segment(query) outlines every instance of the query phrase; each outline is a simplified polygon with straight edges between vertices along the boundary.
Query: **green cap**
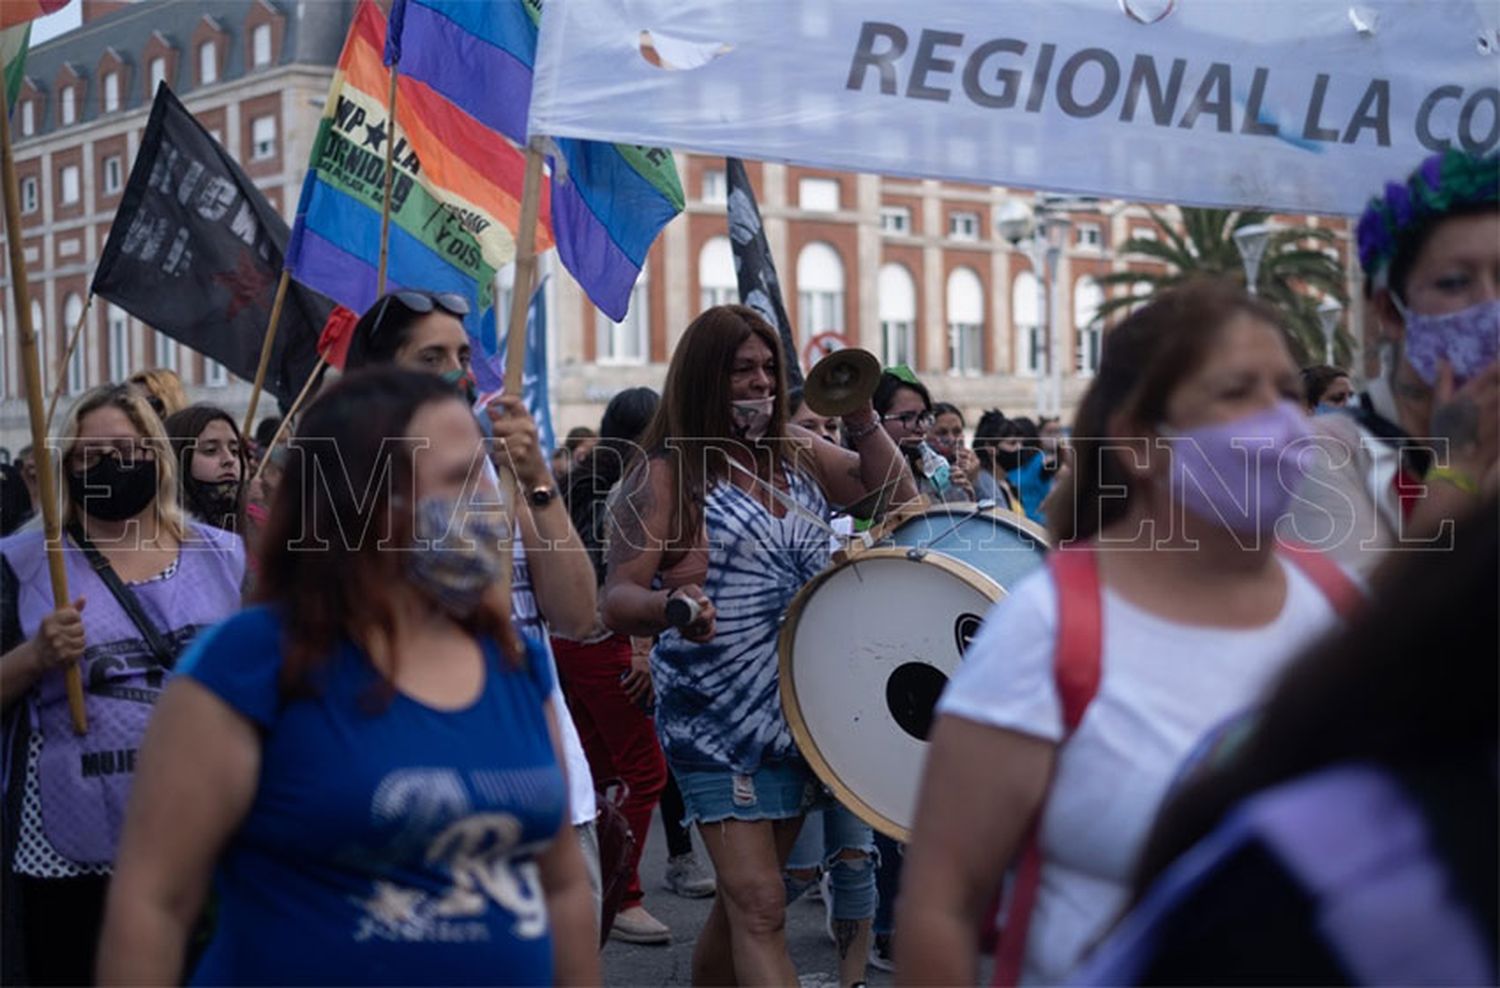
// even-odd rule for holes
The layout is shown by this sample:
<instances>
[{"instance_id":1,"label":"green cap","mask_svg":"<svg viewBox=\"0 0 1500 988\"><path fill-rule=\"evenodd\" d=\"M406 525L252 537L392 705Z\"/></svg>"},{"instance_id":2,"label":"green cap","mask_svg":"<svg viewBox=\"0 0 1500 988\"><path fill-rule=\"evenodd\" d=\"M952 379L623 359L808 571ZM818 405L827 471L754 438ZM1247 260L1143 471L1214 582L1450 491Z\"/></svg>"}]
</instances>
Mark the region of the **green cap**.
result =
<instances>
[{"instance_id":1,"label":"green cap","mask_svg":"<svg viewBox=\"0 0 1500 988\"><path fill-rule=\"evenodd\" d=\"M915 385L922 384L914 372L908 365L900 364L886 368L886 372L908 384Z\"/></svg>"}]
</instances>

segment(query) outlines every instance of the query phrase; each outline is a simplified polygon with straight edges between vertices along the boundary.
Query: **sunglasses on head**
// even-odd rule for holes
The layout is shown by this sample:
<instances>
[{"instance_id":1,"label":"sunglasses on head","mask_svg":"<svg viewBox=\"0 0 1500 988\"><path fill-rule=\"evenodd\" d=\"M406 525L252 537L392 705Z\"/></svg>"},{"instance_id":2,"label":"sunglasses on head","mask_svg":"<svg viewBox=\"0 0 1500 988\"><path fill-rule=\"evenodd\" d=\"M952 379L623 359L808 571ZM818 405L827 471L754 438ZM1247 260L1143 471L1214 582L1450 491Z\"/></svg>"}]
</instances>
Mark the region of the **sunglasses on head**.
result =
<instances>
[{"instance_id":1,"label":"sunglasses on head","mask_svg":"<svg viewBox=\"0 0 1500 988\"><path fill-rule=\"evenodd\" d=\"M382 325L391 300L394 299L413 312L425 315L439 309L461 319L470 313L469 301L462 295L450 292L429 292L409 290L401 290L390 293L383 299L380 310L370 332L371 338L377 334Z\"/></svg>"}]
</instances>

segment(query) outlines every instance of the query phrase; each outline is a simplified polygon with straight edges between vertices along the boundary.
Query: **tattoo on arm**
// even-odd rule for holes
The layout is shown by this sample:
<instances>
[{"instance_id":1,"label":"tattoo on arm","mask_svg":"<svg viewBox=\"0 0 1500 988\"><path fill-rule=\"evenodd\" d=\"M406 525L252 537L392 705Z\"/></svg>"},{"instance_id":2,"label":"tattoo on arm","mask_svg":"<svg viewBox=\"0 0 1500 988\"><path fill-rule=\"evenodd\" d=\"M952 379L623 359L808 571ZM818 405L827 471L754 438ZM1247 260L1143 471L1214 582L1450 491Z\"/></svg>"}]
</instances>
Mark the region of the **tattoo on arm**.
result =
<instances>
[{"instance_id":1,"label":"tattoo on arm","mask_svg":"<svg viewBox=\"0 0 1500 988\"><path fill-rule=\"evenodd\" d=\"M610 494L606 502L607 565L611 567L626 564L637 557L649 547L646 520L656 510L656 496L647 466L627 476Z\"/></svg>"}]
</instances>

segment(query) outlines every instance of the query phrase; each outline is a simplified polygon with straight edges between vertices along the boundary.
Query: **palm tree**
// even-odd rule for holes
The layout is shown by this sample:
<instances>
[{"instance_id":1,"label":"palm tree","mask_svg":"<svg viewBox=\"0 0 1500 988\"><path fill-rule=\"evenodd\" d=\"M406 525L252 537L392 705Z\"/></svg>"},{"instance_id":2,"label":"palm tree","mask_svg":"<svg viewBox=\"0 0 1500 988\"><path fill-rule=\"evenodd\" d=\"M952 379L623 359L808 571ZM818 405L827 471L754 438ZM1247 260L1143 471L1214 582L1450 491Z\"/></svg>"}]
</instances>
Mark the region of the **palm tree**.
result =
<instances>
[{"instance_id":1,"label":"palm tree","mask_svg":"<svg viewBox=\"0 0 1500 988\"><path fill-rule=\"evenodd\" d=\"M1208 274L1244 281L1244 268L1232 235L1242 227L1267 222L1269 213L1183 207L1181 231L1151 207L1147 209L1166 240L1131 238L1122 245L1118 253L1154 258L1167 266L1165 271L1119 271L1096 278L1101 286L1124 286L1124 293L1107 299L1100 305L1095 319L1103 320L1113 313L1143 304L1158 292L1196 276ZM1282 311L1289 331L1288 342L1299 363L1322 361L1324 340L1316 309L1322 298L1329 295L1348 305L1347 277L1338 262L1316 246L1335 242L1333 231L1324 228L1290 227L1273 229L1257 275L1256 289L1260 297ZM1335 339L1335 358L1346 363L1352 358L1352 341L1342 329Z\"/></svg>"}]
</instances>

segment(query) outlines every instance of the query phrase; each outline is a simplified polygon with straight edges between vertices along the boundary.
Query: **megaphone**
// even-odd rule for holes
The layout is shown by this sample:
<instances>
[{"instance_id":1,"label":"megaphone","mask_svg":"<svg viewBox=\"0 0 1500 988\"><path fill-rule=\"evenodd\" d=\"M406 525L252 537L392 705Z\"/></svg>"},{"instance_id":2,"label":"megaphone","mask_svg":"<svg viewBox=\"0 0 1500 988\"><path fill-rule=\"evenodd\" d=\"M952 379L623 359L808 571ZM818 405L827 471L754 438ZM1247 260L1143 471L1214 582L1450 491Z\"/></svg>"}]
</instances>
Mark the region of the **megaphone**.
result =
<instances>
[{"instance_id":1,"label":"megaphone","mask_svg":"<svg viewBox=\"0 0 1500 988\"><path fill-rule=\"evenodd\" d=\"M820 415L830 417L842 416L857 411L869 401L879 382L881 371L880 361L867 350L856 348L844 348L832 352L818 361L805 378L802 397L810 409Z\"/></svg>"}]
</instances>

